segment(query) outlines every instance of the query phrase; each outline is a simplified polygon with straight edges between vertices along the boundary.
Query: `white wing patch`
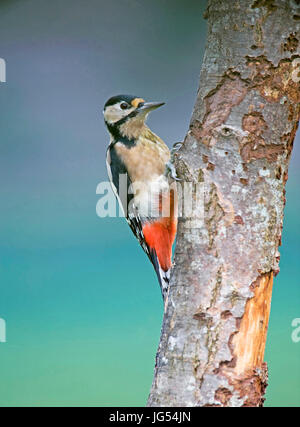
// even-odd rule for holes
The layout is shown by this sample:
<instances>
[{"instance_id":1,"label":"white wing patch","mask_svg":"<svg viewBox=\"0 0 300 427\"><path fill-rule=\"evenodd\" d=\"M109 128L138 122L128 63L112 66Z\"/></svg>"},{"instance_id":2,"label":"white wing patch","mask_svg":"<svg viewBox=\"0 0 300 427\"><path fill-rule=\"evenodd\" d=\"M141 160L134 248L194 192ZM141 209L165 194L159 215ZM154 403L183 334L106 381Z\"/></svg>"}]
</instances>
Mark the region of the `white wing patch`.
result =
<instances>
[{"instance_id":1,"label":"white wing patch","mask_svg":"<svg viewBox=\"0 0 300 427\"><path fill-rule=\"evenodd\" d=\"M110 147L108 147L106 155L106 163L108 176L112 187L112 189L118 201L120 208L122 212L123 216L125 216L124 208L120 198L116 187L113 181L113 179L111 169L111 160L110 151Z\"/></svg>"}]
</instances>

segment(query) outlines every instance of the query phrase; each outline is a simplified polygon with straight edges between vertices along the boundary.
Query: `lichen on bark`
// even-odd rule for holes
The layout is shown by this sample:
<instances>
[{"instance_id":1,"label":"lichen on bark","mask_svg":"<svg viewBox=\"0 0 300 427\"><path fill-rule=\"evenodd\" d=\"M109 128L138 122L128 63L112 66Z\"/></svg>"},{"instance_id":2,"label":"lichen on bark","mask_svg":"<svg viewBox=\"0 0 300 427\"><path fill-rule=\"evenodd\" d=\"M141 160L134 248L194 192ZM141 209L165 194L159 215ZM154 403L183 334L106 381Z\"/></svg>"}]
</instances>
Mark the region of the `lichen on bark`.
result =
<instances>
[{"instance_id":1,"label":"lichen on bark","mask_svg":"<svg viewBox=\"0 0 300 427\"><path fill-rule=\"evenodd\" d=\"M148 406L262 406L267 380L267 368L263 359L270 308L273 278L278 272L279 255L285 200L285 187L293 142L299 121L300 99L298 72L300 62L299 39L299 4L292 0L209 0L207 9L208 29L207 45L200 77L200 84L189 130L182 147L176 156L177 172L182 180L196 181L200 176L205 185L204 220L201 227L187 227L186 217L179 220L175 261L157 356L154 379L148 402Z\"/></svg>"}]
</instances>

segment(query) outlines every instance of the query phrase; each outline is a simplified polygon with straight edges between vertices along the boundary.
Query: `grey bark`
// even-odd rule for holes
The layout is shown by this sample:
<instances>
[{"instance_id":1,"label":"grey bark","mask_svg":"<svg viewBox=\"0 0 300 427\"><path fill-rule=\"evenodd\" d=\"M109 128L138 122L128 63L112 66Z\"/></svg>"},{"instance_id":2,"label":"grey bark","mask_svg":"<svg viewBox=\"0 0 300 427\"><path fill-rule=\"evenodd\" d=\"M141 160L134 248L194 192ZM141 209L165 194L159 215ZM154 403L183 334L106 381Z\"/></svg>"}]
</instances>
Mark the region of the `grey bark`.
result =
<instances>
[{"instance_id":1,"label":"grey bark","mask_svg":"<svg viewBox=\"0 0 300 427\"><path fill-rule=\"evenodd\" d=\"M299 119L300 104L299 95L299 27L300 19L299 0L209 0L206 15L208 22L208 38L200 78L200 84L189 130L182 147L176 157L177 172L182 181L201 182L205 185L204 224L199 228L191 227L187 218L180 218L179 222L175 260L156 361L154 378L148 402L148 406L262 406L267 377L266 366L256 357L251 367L239 360L244 357L243 346L249 344L241 338L241 323L245 323L246 309L256 290L257 298L269 306L263 293L262 280L278 273L279 254L285 201L285 188L291 151ZM260 319L262 330L267 329L268 313ZM263 342L260 351L263 357L264 346Z\"/></svg>"}]
</instances>

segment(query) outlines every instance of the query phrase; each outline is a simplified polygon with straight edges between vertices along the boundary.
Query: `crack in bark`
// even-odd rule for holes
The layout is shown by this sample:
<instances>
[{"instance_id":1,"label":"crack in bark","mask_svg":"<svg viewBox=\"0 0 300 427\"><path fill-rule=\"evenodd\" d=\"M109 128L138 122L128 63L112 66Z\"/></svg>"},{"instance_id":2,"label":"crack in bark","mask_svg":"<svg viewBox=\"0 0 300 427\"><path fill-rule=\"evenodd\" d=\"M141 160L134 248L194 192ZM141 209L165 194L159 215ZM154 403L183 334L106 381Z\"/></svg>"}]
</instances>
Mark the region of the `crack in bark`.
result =
<instances>
[{"instance_id":1,"label":"crack in bark","mask_svg":"<svg viewBox=\"0 0 300 427\"><path fill-rule=\"evenodd\" d=\"M214 245L214 241L217 234L218 225L222 219L226 215L220 203L216 186L213 184L210 191L209 196L209 201L205 205L205 222L208 233L209 239L209 244L207 248L212 249Z\"/></svg>"}]
</instances>

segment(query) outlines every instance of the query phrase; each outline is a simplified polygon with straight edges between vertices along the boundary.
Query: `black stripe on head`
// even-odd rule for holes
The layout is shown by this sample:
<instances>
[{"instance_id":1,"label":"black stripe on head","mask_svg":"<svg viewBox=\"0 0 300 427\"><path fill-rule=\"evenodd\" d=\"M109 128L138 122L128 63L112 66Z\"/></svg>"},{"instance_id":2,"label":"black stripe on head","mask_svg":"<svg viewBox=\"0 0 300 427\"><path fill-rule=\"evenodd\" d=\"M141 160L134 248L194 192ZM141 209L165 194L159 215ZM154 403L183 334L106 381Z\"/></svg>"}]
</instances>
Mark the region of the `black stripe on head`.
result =
<instances>
[{"instance_id":1,"label":"black stripe on head","mask_svg":"<svg viewBox=\"0 0 300 427\"><path fill-rule=\"evenodd\" d=\"M128 95L117 95L112 97L105 103L104 109L109 106L111 106L120 102L126 102L130 105L133 100L137 98L136 96Z\"/></svg>"},{"instance_id":2,"label":"black stripe on head","mask_svg":"<svg viewBox=\"0 0 300 427\"><path fill-rule=\"evenodd\" d=\"M120 130L120 126L126 122L127 120L132 118L137 115L137 111L135 110L125 116L118 121L111 123L105 121L107 127L110 133L113 137L115 141L121 142L128 146L132 146L136 144L134 140L130 140L122 135L121 136ZM108 107L116 104L122 102L126 102L129 106L133 106L135 100L139 101L144 102L142 99L135 96L129 95L117 95L110 98L106 103L104 107L104 111Z\"/></svg>"}]
</instances>

